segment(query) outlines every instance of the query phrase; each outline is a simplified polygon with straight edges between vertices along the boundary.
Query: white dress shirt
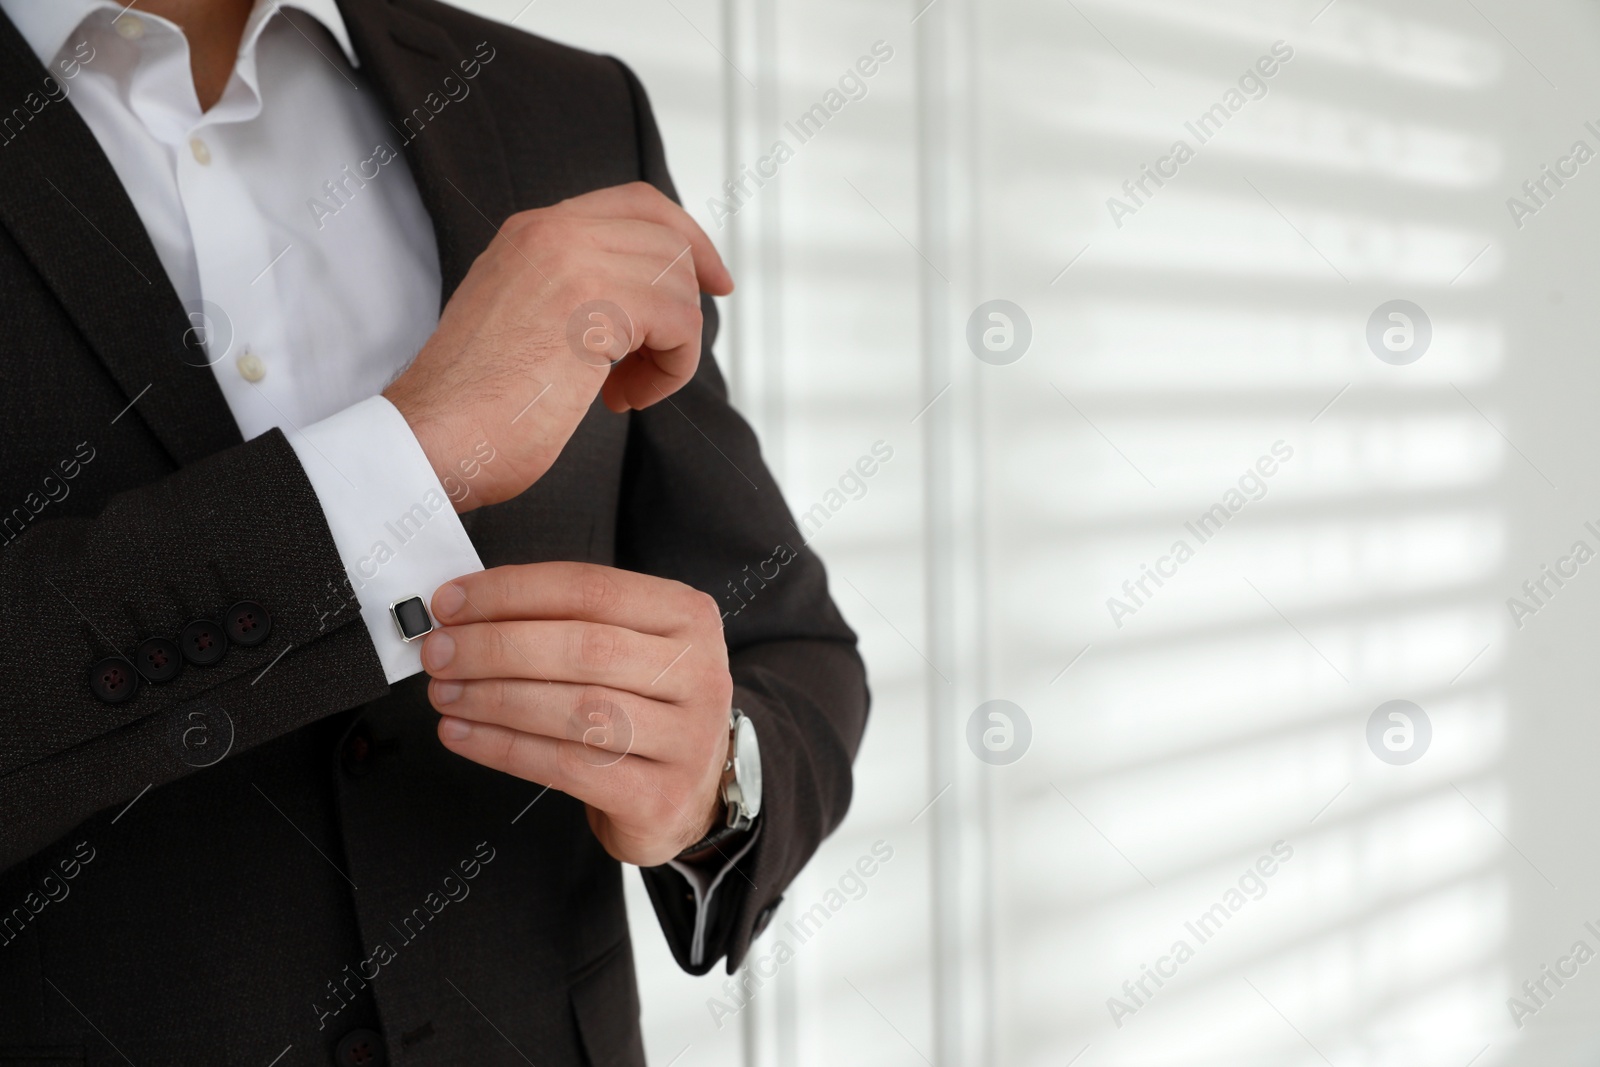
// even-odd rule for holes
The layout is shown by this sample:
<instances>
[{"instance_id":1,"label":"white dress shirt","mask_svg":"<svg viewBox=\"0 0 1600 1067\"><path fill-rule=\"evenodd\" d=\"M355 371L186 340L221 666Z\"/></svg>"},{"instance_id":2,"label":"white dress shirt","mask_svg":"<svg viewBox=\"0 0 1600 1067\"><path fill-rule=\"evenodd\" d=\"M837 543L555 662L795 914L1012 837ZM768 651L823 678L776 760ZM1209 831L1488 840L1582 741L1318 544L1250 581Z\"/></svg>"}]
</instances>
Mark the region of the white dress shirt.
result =
<instances>
[{"instance_id":1,"label":"white dress shirt","mask_svg":"<svg viewBox=\"0 0 1600 1067\"><path fill-rule=\"evenodd\" d=\"M219 101L202 113L194 88L187 39L173 22L105 0L0 0L0 6L65 91L111 161L185 307L230 411L247 441L277 426L286 434L316 492L350 580L350 590L329 589L328 611L354 592L390 683L421 671L420 649L401 640L388 610L395 601L431 593L451 578L484 568L410 427L380 391L406 367L437 326L441 280L435 235L393 131L354 74L358 61L334 0L258 0L247 22L233 74ZM701 963L715 890L758 837L758 830L719 868L670 862L689 882L697 908L690 961ZM464 462L463 477L494 453L487 443Z\"/></svg>"},{"instance_id":2,"label":"white dress shirt","mask_svg":"<svg viewBox=\"0 0 1600 1067\"><path fill-rule=\"evenodd\" d=\"M379 393L406 367L437 325L441 281L434 233L393 131L353 71L358 62L334 0L258 1L247 22L233 75L218 102L202 113L193 84L187 39L173 22L104 0L0 0L2 8L62 87L111 160L185 308L221 391L245 440L277 427L288 436L319 499L349 578L349 588L331 588L319 611L330 612L354 593L390 683L421 671L418 645L402 642L388 609L396 600L432 594L445 580L483 568L479 557L406 421ZM380 144L397 153L381 165L373 157ZM77 205L93 218L95 205Z\"/></svg>"}]
</instances>

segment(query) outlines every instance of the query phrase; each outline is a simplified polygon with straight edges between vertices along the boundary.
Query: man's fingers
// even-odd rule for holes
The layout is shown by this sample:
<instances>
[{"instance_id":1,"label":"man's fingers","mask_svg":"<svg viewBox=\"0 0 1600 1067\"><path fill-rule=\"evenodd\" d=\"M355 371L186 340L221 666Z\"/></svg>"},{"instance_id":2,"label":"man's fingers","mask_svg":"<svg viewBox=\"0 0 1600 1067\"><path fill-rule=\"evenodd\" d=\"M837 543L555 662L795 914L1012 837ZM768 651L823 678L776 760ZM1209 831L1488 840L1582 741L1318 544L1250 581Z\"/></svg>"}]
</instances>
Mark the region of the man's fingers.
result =
<instances>
[{"instance_id":1,"label":"man's fingers","mask_svg":"<svg viewBox=\"0 0 1600 1067\"><path fill-rule=\"evenodd\" d=\"M670 858L703 832L705 814L682 782L675 782L669 766L630 754L617 759L613 753L570 741L551 738L444 715L438 725L438 736L446 748L483 766L562 791L591 807L591 824L598 810L612 826L632 828L625 836L635 839L627 852L636 854L646 838L656 842L650 854L628 855L629 861L653 866Z\"/></svg>"},{"instance_id":2,"label":"man's fingers","mask_svg":"<svg viewBox=\"0 0 1600 1067\"><path fill-rule=\"evenodd\" d=\"M693 363L687 372L681 369L686 363L699 357L699 344L682 345L666 351L642 348L630 354L617 364L601 387L601 396L609 410L620 413L630 410L643 410L665 399L682 387L693 375Z\"/></svg>"},{"instance_id":3,"label":"man's fingers","mask_svg":"<svg viewBox=\"0 0 1600 1067\"><path fill-rule=\"evenodd\" d=\"M678 229L652 221L630 217L586 219L583 224L592 243L601 250L609 253L638 256L649 261L650 267L644 279L648 282L668 272L669 265L689 266L691 270L696 264L693 247Z\"/></svg>"},{"instance_id":4,"label":"man's fingers","mask_svg":"<svg viewBox=\"0 0 1600 1067\"><path fill-rule=\"evenodd\" d=\"M690 380L698 367L702 345L703 315L698 299L686 302L658 285L623 298L644 309L642 323L636 323L635 349L613 367L605 385L611 388L604 394L608 402L621 390L632 408L641 410L675 392Z\"/></svg>"},{"instance_id":5,"label":"man's fingers","mask_svg":"<svg viewBox=\"0 0 1600 1067\"><path fill-rule=\"evenodd\" d=\"M589 824L609 854L646 868L665 863L702 834L710 815L681 783L676 785L667 766L630 755L610 764L611 753L596 754L584 745L448 716L438 719L438 738L447 749L485 767L557 789L589 806Z\"/></svg>"},{"instance_id":6,"label":"man's fingers","mask_svg":"<svg viewBox=\"0 0 1600 1067\"><path fill-rule=\"evenodd\" d=\"M562 791L587 804L608 812L626 810L632 793L641 787L638 779L651 762L629 754L619 758L607 750L592 748L582 743L519 731L444 715L438 725L438 736L447 749L483 766Z\"/></svg>"},{"instance_id":7,"label":"man's fingers","mask_svg":"<svg viewBox=\"0 0 1600 1067\"><path fill-rule=\"evenodd\" d=\"M496 678L464 681L433 679L429 687L430 700L436 709L449 716L582 744L590 750L585 756L593 763L608 764L627 754L658 761L677 759L692 754L700 739L683 727L683 713L671 705L607 687L513 679Z\"/></svg>"},{"instance_id":8,"label":"man's fingers","mask_svg":"<svg viewBox=\"0 0 1600 1067\"><path fill-rule=\"evenodd\" d=\"M600 685L670 700L685 696L693 675L682 663L692 643L641 633L623 627L583 621L508 621L461 624L436 630L425 639L422 651L423 666L433 678L455 679L518 678Z\"/></svg>"},{"instance_id":9,"label":"man's fingers","mask_svg":"<svg viewBox=\"0 0 1600 1067\"><path fill-rule=\"evenodd\" d=\"M731 275L708 235L684 209L647 182L635 182L586 193L557 205L558 209L580 216L594 218L636 218L670 227L677 232L689 246L702 289L714 295L727 295L733 291L734 284Z\"/></svg>"},{"instance_id":10,"label":"man's fingers","mask_svg":"<svg viewBox=\"0 0 1600 1067\"><path fill-rule=\"evenodd\" d=\"M721 617L715 601L709 596L677 581L594 564L561 561L503 566L463 576L438 589L432 603L434 616L444 625L491 620L580 620L628 628L643 633L674 637L685 632L687 624L719 625Z\"/></svg>"},{"instance_id":11,"label":"man's fingers","mask_svg":"<svg viewBox=\"0 0 1600 1067\"><path fill-rule=\"evenodd\" d=\"M609 369L601 394L610 409L617 412L648 407L681 388L693 377L701 358L703 315L699 295L693 281L693 265L685 259L668 269L658 268L655 260L634 254L610 260L611 264L623 264L628 280L603 288L604 298L619 306L626 320L609 326L628 351Z\"/></svg>"}]
</instances>

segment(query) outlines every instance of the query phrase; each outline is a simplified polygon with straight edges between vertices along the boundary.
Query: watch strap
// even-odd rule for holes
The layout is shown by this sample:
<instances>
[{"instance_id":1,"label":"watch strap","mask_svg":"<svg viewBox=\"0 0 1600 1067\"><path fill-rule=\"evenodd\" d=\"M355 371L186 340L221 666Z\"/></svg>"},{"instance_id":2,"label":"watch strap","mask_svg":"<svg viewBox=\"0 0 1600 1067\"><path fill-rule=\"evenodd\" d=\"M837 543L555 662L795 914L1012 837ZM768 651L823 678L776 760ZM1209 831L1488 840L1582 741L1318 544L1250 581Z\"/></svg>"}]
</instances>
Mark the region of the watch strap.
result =
<instances>
[{"instance_id":1,"label":"watch strap","mask_svg":"<svg viewBox=\"0 0 1600 1067\"><path fill-rule=\"evenodd\" d=\"M747 831L752 823L746 822L744 826L723 824L713 827L705 836L679 853L676 858L681 859L686 856L692 855L722 844Z\"/></svg>"}]
</instances>

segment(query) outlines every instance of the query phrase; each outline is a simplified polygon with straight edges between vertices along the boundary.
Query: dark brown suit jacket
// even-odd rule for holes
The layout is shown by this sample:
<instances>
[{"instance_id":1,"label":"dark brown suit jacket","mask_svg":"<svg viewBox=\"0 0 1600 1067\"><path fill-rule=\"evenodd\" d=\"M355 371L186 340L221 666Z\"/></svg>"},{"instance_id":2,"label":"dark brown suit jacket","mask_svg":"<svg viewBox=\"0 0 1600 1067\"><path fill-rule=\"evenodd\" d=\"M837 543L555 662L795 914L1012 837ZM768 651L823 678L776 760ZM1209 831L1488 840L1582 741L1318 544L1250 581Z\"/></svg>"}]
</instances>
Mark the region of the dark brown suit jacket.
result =
<instances>
[{"instance_id":1,"label":"dark brown suit jacket","mask_svg":"<svg viewBox=\"0 0 1600 1067\"><path fill-rule=\"evenodd\" d=\"M451 756L438 744L421 677L387 687L314 492L280 431L244 443L212 375L184 345L190 324L115 173L68 100L14 116L47 75L12 25L0 25L0 337L0 975L0 1063L328 1065L349 1033L370 1030L392 1064L639 1064L638 1002L618 864L597 845L576 800ZM706 352L697 377L668 403L622 417L595 405L550 473L520 498L470 513L464 522L486 565L580 559L679 579L738 607L731 593L783 544L799 554L725 622L738 704L759 724L767 798L758 842L722 886L707 959L738 964L794 875L845 813L868 700L855 643L709 355L716 313L707 300ZM622 63L557 45L426 0L340 0L366 81L397 125L485 42L496 51L466 96L435 116L403 149L436 229L446 300L507 215L638 178L673 191L644 90ZM248 599L273 618L271 638L112 706L91 695L88 666ZM686 967L692 914L685 882L665 868L644 872L669 944Z\"/></svg>"}]
</instances>

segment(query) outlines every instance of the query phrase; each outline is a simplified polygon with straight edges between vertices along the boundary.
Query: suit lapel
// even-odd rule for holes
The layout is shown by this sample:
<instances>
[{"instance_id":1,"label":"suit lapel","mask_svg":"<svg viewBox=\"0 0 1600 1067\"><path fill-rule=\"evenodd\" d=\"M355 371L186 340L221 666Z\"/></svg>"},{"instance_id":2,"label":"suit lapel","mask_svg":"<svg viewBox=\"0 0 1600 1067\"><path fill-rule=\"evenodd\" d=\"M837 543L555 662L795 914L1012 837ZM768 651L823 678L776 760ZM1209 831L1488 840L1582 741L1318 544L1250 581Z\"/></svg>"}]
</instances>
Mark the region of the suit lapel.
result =
<instances>
[{"instance_id":1,"label":"suit lapel","mask_svg":"<svg viewBox=\"0 0 1600 1067\"><path fill-rule=\"evenodd\" d=\"M378 94L394 134L393 147L402 147L436 234L442 277L441 307L514 208L513 188L500 136L485 95L464 73L463 62L472 62L474 52L452 39L441 26L385 0L337 0L365 75ZM450 99L460 86L468 87L465 97Z\"/></svg>"},{"instance_id":2,"label":"suit lapel","mask_svg":"<svg viewBox=\"0 0 1600 1067\"><path fill-rule=\"evenodd\" d=\"M47 72L7 17L0 13L0 100L40 109L0 148L0 219L121 388L129 404L180 466L240 442L240 434L211 371L201 354L184 343L196 336L138 215L107 158L69 100L45 93ZM27 358L52 358L56 353L36 353Z\"/></svg>"}]
</instances>

